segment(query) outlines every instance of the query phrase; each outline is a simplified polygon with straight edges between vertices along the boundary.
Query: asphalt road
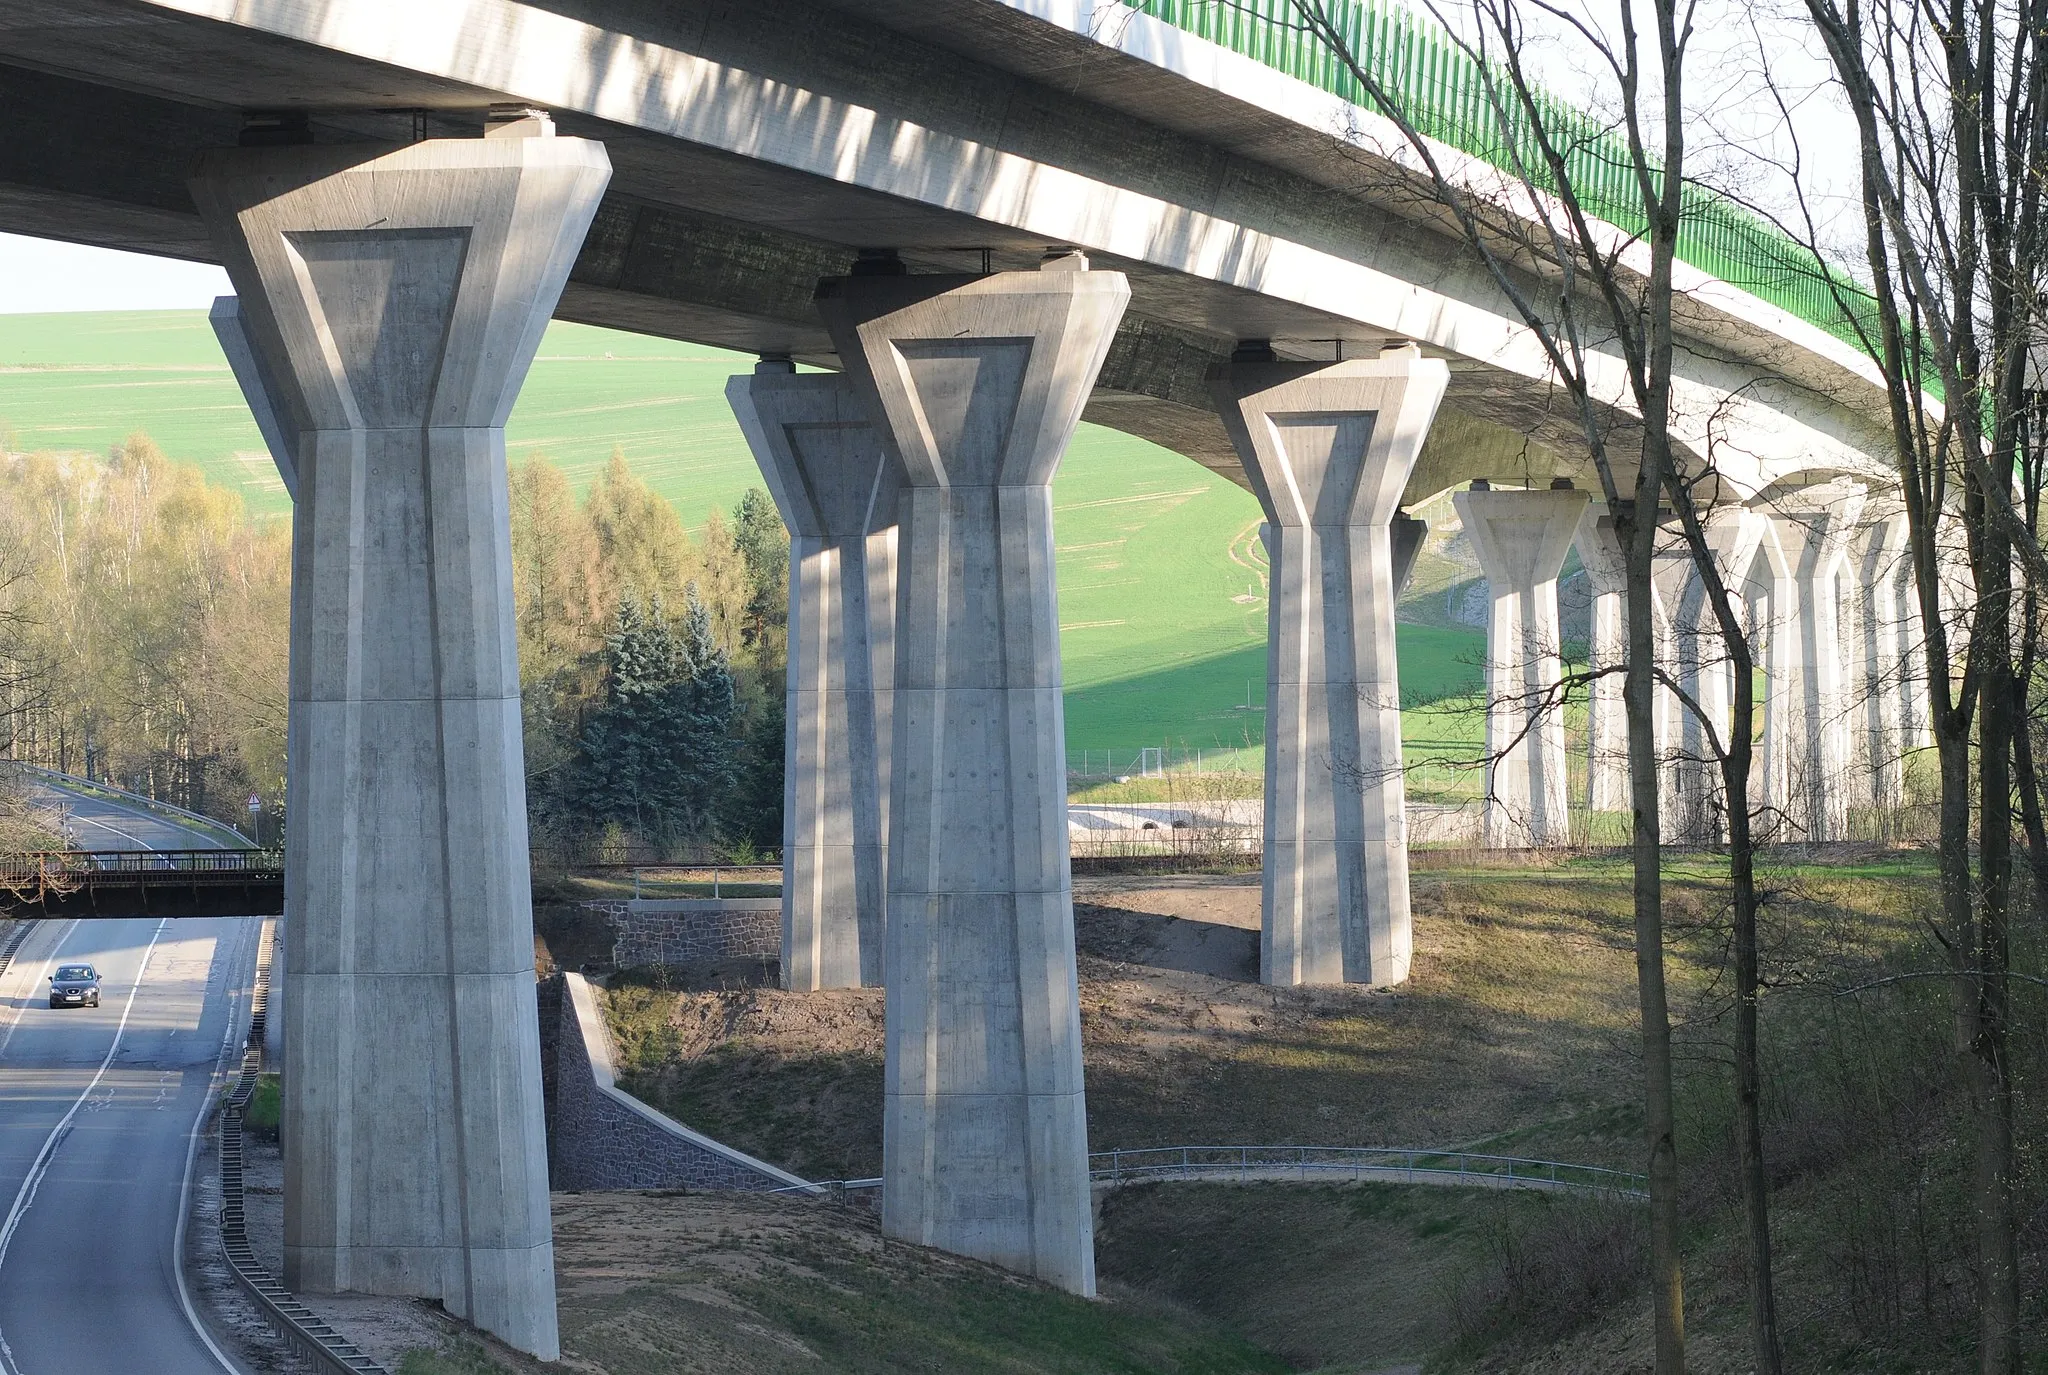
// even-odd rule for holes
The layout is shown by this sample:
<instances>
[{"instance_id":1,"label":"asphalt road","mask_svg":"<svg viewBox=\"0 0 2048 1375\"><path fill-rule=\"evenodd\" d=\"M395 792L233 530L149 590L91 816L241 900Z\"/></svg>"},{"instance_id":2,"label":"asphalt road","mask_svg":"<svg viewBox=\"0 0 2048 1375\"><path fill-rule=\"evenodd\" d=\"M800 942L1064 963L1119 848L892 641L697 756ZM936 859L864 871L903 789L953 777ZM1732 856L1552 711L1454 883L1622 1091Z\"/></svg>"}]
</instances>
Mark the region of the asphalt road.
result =
<instances>
[{"instance_id":1,"label":"asphalt road","mask_svg":"<svg viewBox=\"0 0 2048 1375\"><path fill-rule=\"evenodd\" d=\"M0 1373L7 1375L216 1375L236 1369L204 1335L185 1294L177 1261L190 1149L215 1076L244 1027L260 920L247 918L52 922L31 936L0 983L0 1225ZM73 843L93 849L206 848L214 842L136 809L71 794ZM56 963L92 962L103 976L100 1007L49 1009L46 977Z\"/></svg>"}]
</instances>

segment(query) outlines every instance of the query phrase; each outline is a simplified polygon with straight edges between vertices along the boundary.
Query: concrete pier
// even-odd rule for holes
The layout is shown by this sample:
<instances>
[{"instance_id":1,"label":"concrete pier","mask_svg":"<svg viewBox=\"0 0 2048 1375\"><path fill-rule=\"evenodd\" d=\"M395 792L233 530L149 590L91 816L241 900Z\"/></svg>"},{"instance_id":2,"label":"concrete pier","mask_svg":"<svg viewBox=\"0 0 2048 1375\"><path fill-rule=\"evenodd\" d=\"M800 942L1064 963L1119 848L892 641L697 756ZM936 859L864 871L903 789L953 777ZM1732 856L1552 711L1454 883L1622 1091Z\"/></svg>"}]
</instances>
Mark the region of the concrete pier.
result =
<instances>
[{"instance_id":1,"label":"concrete pier","mask_svg":"<svg viewBox=\"0 0 2048 1375\"><path fill-rule=\"evenodd\" d=\"M286 997L285 1284L314 1293L347 1290L430 1298L521 1350L552 1360L558 1352L535 993L503 426L610 172L600 144L545 136L545 120L525 120L519 137L425 141L394 149L362 145L216 150L198 158L191 191L237 290L250 342L276 392L264 399L293 443L298 497L294 513L287 901L292 926Z\"/></svg>"},{"instance_id":2,"label":"concrete pier","mask_svg":"<svg viewBox=\"0 0 2048 1375\"><path fill-rule=\"evenodd\" d=\"M893 673L899 472L867 406L844 375L797 374L788 362L763 362L752 375L731 378L726 393L791 536L784 807L782 984L798 991L883 984L891 692Z\"/></svg>"},{"instance_id":3,"label":"concrete pier","mask_svg":"<svg viewBox=\"0 0 2048 1375\"><path fill-rule=\"evenodd\" d=\"M1490 608L1485 679L1488 711L1486 733L1487 791L1482 820L1482 841L1488 849L1554 846L1569 843L1567 769L1561 692L1562 664L1556 581L1589 503L1587 494L1567 488L1560 490L1471 490L1454 494L1453 501L1489 586Z\"/></svg>"},{"instance_id":4,"label":"concrete pier","mask_svg":"<svg viewBox=\"0 0 2048 1375\"><path fill-rule=\"evenodd\" d=\"M1866 505L1865 519L1852 539L1844 575L1848 582L1849 623L1845 636L1848 703L1852 735L1851 804L1883 811L1903 803L1904 703L1906 665L1901 656L1899 565L1905 560L1907 524L1903 511L1872 513Z\"/></svg>"},{"instance_id":5,"label":"concrete pier","mask_svg":"<svg viewBox=\"0 0 2048 1375\"><path fill-rule=\"evenodd\" d=\"M1864 484L1840 480L1777 494L1766 501L1763 513L1774 537L1763 542L1772 577L1764 726L1766 807L1777 814L1762 827L1764 833L1782 841L1824 842L1846 839L1853 753L1844 664L1846 650L1839 627L1840 579L1866 494Z\"/></svg>"},{"instance_id":6,"label":"concrete pier","mask_svg":"<svg viewBox=\"0 0 2048 1375\"><path fill-rule=\"evenodd\" d=\"M1909 545L1901 557L1896 575L1896 594L1900 615L1897 625L1897 652L1901 666L1900 720L1899 725L1900 738L1908 750L1929 747L1933 742L1925 642L1917 580Z\"/></svg>"},{"instance_id":7,"label":"concrete pier","mask_svg":"<svg viewBox=\"0 0 2048 1375\"><path fill-rule=\"evenodd\" d=\"M1050 485L1130 297L1122 274L1089 271L1080 254L1063 254L1038 271L966 276L857 275L820 284L818 306L849 377L902 458L885 971L887 1006L882 1224L885 1234L992 1261L1085 1295L1094 1293L1095 1277L1066 817L1064 738Z\"/></svg>"},{"instance_id":8,"label":"concrete pier","mask_svg":"<svg viewBox=\"0 0 2048 1375\"><path fill-rule=\"evenodd\" d=\"M1448 382L1448 366L1404 345L1372 359L1326 365L1250 360L1231 362L1211 388L1267 520L1270 578L1261 978L1275 985L1352 982L1389 986L1407 979L1412 947L1394 627L1396 507Z\"/></svg>"},{"instance_id":9,"label":"concrete pier","mask_svg":"<svg viewBox=\"0 0 2048 1375\"><path fill-rule=\"evenodd\" d=\"M1587 669L1595 675L1587 693L1588 806L1590 812L1625 811L1629 809L1628 731L1624 703L1624 680L1618 670L1627 658L1626 597L1626 569L1612 514L1603 503L1588 504L1575 536L1575 545L1588 579L1591 606Z\"/></svg>"},{"instance_id":10,"label":"concrete pier","mask_svg":"<svg viewBox=\"0 0 2048 1375\"><path fill-rule=\"evenodd\" d=\"M1707 598L1707 589L1686 552L1675 552L1668 561L1660 557L1660 579L1667 571L1679 589L1671 622L1679 689L1697 705L1697 712L1674 700L1664 826L1667 842L1688 845L1715 845L1726 835L1726 806L1719 757L1729 737L1733 706L1733 679L1728 649ZM1746 602L1751 572L1768 527L1762 516L1738 505L1711 508L1703 518L1705 538L1719 575L1738 607Z\"/></svg>"}]
</instances>

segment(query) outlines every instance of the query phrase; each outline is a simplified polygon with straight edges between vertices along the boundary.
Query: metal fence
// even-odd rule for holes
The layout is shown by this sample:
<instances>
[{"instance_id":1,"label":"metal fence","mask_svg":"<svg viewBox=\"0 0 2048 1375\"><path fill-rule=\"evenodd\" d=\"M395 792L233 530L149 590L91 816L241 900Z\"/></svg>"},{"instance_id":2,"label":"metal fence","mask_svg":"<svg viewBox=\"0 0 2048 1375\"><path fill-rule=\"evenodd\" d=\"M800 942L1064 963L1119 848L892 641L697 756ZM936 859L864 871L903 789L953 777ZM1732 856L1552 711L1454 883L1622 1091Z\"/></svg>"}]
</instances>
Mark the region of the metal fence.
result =
<instances>
[{"instance_id":1,"label":"metal fence","mask_svg":"<svg viewBox=\"0 0 2048 1375\"><path fill-rule=\"evenodd\" d=\"M1069 750L1066 756L1066 767L1070 780L1105 780L1135 778L1164 778L1170 775L1196 775L1238 774L1259 778L1262 766L1255 750L1235 747L1215 748L1140 747Z\"/></svg>"},{"instance_id":2,"label":"metal fence","mask_svg":"<svg viewBox=\"0 0 2048 1375\"><path fill-rule=\"evenodd\" d=\"M1640 1175L1593 1166L1469 1152L1418 1149L1286 1146L1181 1146L1104 1152L1091 1155L1091 1178L1098 1183L1123 1184L1157 1179L1266 1181L1292 1179L1305 1181L1362 1180L1442 1183L1453 1180L1479 1187L1527 1188L1600 1193L1635 1198L1646 1197L1646 1180Z\"/></svg>"},{"instance_id":3,"label":"metal fence","mask_svg":"<svg viewBox=\"0 0 2048 1375\"><path fill-rule=\"evenodd\" d=\"M1094 1152L1089 1157L1091 1182L1111 1187L1155 1181L1222 1182L1405 1182L1582 1193L1635 1201L1647 1198L1647 1180L1643 1175L1599 1167L1470 1152L1401 1148L1274 1146L1189 1146ZM774 1192L821 1194L835 1197L882 1188L882 1178L815 1182Z\"/></svg>"}]
</instances>

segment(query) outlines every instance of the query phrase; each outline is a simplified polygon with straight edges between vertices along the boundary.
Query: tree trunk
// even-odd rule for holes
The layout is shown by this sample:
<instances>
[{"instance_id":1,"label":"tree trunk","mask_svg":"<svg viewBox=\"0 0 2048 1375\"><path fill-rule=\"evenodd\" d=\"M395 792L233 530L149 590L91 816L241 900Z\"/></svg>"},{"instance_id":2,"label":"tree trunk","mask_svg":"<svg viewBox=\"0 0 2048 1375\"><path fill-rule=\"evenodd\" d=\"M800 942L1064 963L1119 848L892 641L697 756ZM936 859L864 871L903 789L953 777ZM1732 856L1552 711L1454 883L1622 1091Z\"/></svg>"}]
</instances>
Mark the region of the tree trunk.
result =
<instances>
[{"instance_id":1,"label":"tree trunk","mask_svg":"<svg viewBox=\"0 0 2048 1375\"><path fill-rule=\"evenodd\" d=\"M1626 601L1628 648L1624 687L1633 819L1631 853L1638 984L1645 1081L1645 1118L1651 1221L1651 1279L1657 1375L1682 1375L1686 1365L1671 1037L1663 951L1658 763L1653 713L1654 641L1650 592L1659 483L1655 461L1646 454L1638 482L1637 512L1618 511L1617 525L1628 566Z\"/></svg>"},{"instance_id":2,"label":"tree trunk","mask_svg":"<svg viewBox=\"0 0 2048 1375\"><path fill-rule=\"evenodd\" d=\"M1749 654L1744 649L1734 650L1734 713L1722 771L1727 800L1735 975L1735 1045L1737 1142L1749 1265L1751 1334L1755 1375L1781 1375L1782 1357L1775 1305L1768 1183L1763 1155L1759 1031L1760 959L1758 945L1758 904L1748 792L1753 753L1754 692Z\"/></svg>"},{"instance_id":3,"label":"tree trunk","mask_svg":"<svg viewBox=\"0 0 2048 1375\"><path fill-rule=\"evenodd\" d=\"M1979 593L1973 638L1980 637L1983 671L1980 689L1978 793L1980 873L1971 940L1958 944L1958 955L1967 960L1957 984L1958 1044L1963 1053L1975 1127L1973 1183L1979 1296L1979 1368L1983 1375L2015 1375L2019 1368L2015 1339L2019 1306L2015 1200L2013 1194L2014 1108L2009 1057L2010 1034L2006 974L2009 965L2012 798L2010 769L2016 718L2010 635L2011 546L1987 524L1978 563Z\"/></svg>"}]
</instances>

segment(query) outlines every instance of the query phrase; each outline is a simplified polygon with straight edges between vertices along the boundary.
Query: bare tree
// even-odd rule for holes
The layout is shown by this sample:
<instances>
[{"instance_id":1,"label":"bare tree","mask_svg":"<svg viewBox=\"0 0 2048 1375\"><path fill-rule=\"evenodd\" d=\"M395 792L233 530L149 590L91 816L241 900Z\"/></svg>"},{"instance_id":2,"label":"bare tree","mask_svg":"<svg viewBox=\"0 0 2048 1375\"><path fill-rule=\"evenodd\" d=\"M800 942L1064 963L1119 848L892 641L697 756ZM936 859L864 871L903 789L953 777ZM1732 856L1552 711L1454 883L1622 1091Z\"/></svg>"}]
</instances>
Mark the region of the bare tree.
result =
<instances>
[{"instance_id":1,"label":"bare tree","mask_svg":"<svg viewBox=\"0 0 2048 1375\"><path fill-rule=\"evenodd\" d=\"M1613 513L1627 577L1624 705L1632 796L1634 901L1651 1209L1651 1282L1659 1375L1684 1369L1684 1326L1670 1016L1666 989L1655 697L1661 685L1698 716L1725 789L1734 929L1738 1138L1750 1260L1754 1368L1772 1375L1781 1370L1761 1129L1758 1030L1757 889L1749 807L1753 722L1752 656L1737 596L1715 560L1702 509L1720 485L1710 463L1682 462L1674 442L1673 266L1683 216L1696 210L1698 191L1686 185L1687 119L1684 81L1694 19L1692 0L1619 0L1612 34L1579 12L1539 0L1469 0L1457 17L1435 12L1470 63L1481 127L1471 131L1500 175L1492 177L1431 139L1446 121L1363 60L1332 0L1293 0L1304 29L1336 54L1366 96L1398 128L1403 154L1372 150L1405 169L1437 218L1456 228L1543 350ZM1731 721L1658 673L1651 587L1665 503L1691 556L1709 620L1726 650ZM1534 24L1569 35L1614 98L1612 125L1567 116L1524 65ZM1602 382L1618 359L1626 395L1620 404ZM1616 227L1617 218L1642 226L1637 234Z\"/></svg>"},{"instance_id":2,"label":"bare tree","mask_svg":"<svg viewBox=\"0 0 2048 1375\"><path fill-rule=\"evenodd\" d=\"M1979 1370L2004 1375L2018 1370L2019 1271L2014 1176L2014 1098L2010 997L2013 796L2016 771L2029 837L2042 831L2025 708L2036 652L2032 618L2047 569L2036 535L2041 474L2024 438L2037 420L2030 402L2029 351L2040 339L2043 265L2042 178L2048 155L2048 9L2038 0L1923 0L1870 7L1861 0L1804 0L1857 127L1863 245L1872 300L1845 303L1862 345L1884 375L1922 625L1930 715L1940 775L1940 931L1954 980L1955 1032L1970 1098ZM1953 515L1966 545L1969 608L1958 607L1945 581L1941 526ZM2021 566L2026 616L2015 643L2015 562ZM1956 646L1955 616L1967 611L1965 643Z\"/></svg>"}]
</instances>

